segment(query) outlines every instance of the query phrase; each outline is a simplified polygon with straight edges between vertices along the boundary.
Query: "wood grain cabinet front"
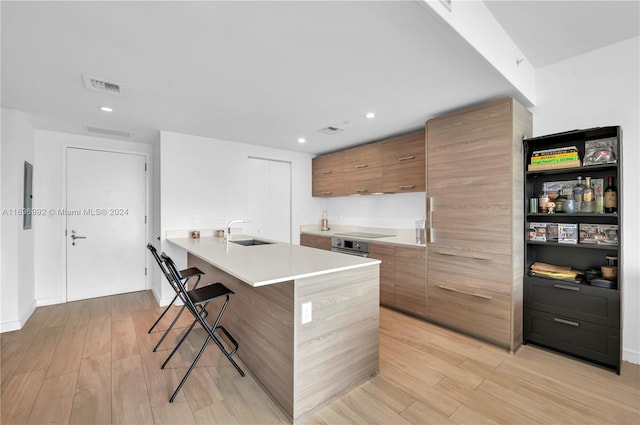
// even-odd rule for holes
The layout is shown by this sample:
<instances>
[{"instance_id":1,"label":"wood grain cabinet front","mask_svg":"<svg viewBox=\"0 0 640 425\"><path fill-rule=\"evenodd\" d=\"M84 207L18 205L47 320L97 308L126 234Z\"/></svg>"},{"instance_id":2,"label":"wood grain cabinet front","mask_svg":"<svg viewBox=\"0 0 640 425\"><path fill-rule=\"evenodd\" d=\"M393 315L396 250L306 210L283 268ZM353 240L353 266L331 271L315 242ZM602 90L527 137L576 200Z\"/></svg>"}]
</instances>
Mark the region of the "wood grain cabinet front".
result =
<instances>
[{"instance_id":1,"label":"wood grain cabinet front","mask_svg":"<svg viewBox=\"0 0 640 425\"><path fill-rule=\"evenodd\" d=\"M524 234L521 223L524 216L522 140L532 134L532 114L513 99L506 98L463 109L429 120L426 125L427 224L430 237L427 246L429 318L478 337L488 340L514 351L522 342L523 298L522 279Z\"/></svg>"},{"instance_id":2,"label":"wood grain cabinet front","mask_svg":"<svg viewBox=\"0 0 640 425\"><path fill-rule=\"evenodd\" d=\"M390 245L375 243L370 243L370 257L382 261L380 268L380 304L390 307L395 307L395 296L396 292L395 285L396 278L395 273L395 248Z\"/></svg>"},{"instance_id":3,"label":"wood grain cabinet front","mask_svg":"<svg viewBox=\"0 0 640 425\"><path fill-rule=\"evenodd\" d=\"M355 194L362 195L382 192L382 148L381 143L372 143L366 145L355 147L344 151L344 168L345 190L346 194Z\"/></svg>"},{"instance_id":4,"label":"wood grain cabinet front","mask_svg":"<svg viewBox=\"0 0 640 425\"><path fill-rule=\"evenodd\" d=\"M425 131L417 132L387 140L382 142L382 168L383 192L388 193L413 192L418 192L425 191L426 186L425 165Z\"/></svg>"},{"instance_id":5,"label":"wood grain cabinet front","mask_svg":"<svg viewBox=\"0 0 640 425\"><path fill-rule=\"evenodd\" d=\"M427 316L426 259L426 250L418 248L407 248L395 247L396 291L396 306L401 309L423 317Z\"/></svg>"},{"instance_id":6,"label":"wood grain cabinet front","mask_svg":"<svg viewBox=\"0 0 640 425\"><path fill-rule=\"evenodd\" d=\"M331 250L331 238L329 237L313 235L302 233L304 234L300 234L300 245L303 246L309 247L326 250Z\"/></svg>"},{"instance_id":7,"label":"wood grain cabinet front","mask_svg":"<svg viewBox=\"0 0 640 425\"><path fill-rule=\"evenodd\" d=\"M344 186L344 152L340 151L329 154L317 156L312 161L312 196L319 197L342 196L346 194Z\"/></svg>"}]
</instances>

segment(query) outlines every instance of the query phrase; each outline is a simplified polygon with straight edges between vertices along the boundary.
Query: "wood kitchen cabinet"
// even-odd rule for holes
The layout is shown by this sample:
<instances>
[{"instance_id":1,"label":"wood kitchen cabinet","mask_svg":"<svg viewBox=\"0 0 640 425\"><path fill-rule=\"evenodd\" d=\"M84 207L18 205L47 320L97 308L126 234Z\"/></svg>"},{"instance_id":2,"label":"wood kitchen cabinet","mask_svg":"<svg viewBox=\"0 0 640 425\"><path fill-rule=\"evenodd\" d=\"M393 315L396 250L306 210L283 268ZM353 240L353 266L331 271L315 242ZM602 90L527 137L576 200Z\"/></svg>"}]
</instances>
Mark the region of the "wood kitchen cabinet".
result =
<instances>
[{"instance_id":1,"label":"wood kitchen cabinet","mask_svg":"<svg viewBox=\"0 0 640 425\"><path fill-rule=\"evenodd\" d=\"M313 235L302 233L304 234L300 234L300 245L320 249L327 250L331 250L331 238L329 237Z\"/></svg>"},{"instance_id":2,"label":"wood kitchen cabinet","mask_svg":"<svg viewBox=\"0 0 640 425\"><path fill-rule=\"evenodd\" d=\"M426 317L427 311L426 272L426 251L421 248L407 248L377 243L370 243L370 257L381 260L380 273L380 304L419 316Z\"/></svg>"},{"instance_id":3,"label":"wood kitchen cabinet","mask_svg":"<svg viewBox=\"0 0 640 425\"><path fill-rule=\"evenodd\" d=\"M395 285L396 278L395 273L395 248L390 245L375 243L370 243L370 257L383 261L380 265L380 304L391 307L395 307L395 296L396 292Z\"/></svg>"},{"instance_id":4,"label":"wood kitchen cabinet","mask_svg":"<svg viewBox=\"0 0 640 425\"><path fill-rule=\"evenodd\" d=\"M417 132L387 140L382 142L382 190L386 193L413 192L421 192L425 191L426 184L425 167L425 131Z\"/></svg>"},{"instance_id":5,"label":"wood kitchen cabinet","mask_svg":"<svg viewBox=\"0 0 640 425\"><path fill-rule=\"evenodd\" d=\"M513 99L507 98L457 111L429 120L426 125L427 221L428 318L432 320L505 347L513 351L522 343L523 303L522 279L523 275L523 250L524 234L521 223L524 218L522 138L531 137L532 121L531 113Z\"/></svg>"},{"instance_id":6,"label":"wood kitchen cabinet","mask_svg":"<svg viewBox=\"0 0 640 425\"><path fill-rule=\"evenodd\" d=\"M348 194L361 194L382 193L382 143L372 143L348 149L344 151L344 170L345 192Z\"/></svg>"},{"instance_id":7,"label":"wood kitchen cabinet","mask_svg":"<svg viewBox=\"0 0 640 425\"><path fill-rule=\"evenodd\" d=\"M312 159L312 196L318 197L341 196L346 195L344 184L344 152L340 151L329 154L318 156Z\"/></svg>"}]
</instances>

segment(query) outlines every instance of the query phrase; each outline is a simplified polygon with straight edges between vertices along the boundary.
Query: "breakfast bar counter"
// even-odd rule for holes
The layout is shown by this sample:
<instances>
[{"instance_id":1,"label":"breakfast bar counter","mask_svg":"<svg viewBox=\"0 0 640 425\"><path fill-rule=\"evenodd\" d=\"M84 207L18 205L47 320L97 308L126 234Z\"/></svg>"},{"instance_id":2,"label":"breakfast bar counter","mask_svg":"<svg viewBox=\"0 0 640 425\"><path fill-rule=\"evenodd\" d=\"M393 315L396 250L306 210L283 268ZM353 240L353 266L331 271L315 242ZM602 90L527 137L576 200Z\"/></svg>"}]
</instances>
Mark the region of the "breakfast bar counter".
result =
<instances>
[{"instance_id":1,"label":"breakfast bar counter","mask_svg":"<svg viewBox=\"0 0 640 425\"><path fill-rule=\"evenodd\" d=\"M344 394L377 374L379 353L379 260L364 258L282 243L274 243L244 246L218 238L168 238L168 241L186 250L188 265L198 267L206 273L205 282L221 282L234 292L223 319L223 324L240 344L237 355L294 423L311 413L317 408ZM234 240L244 238L234 235Z\"/></svg>"}]
</instances>

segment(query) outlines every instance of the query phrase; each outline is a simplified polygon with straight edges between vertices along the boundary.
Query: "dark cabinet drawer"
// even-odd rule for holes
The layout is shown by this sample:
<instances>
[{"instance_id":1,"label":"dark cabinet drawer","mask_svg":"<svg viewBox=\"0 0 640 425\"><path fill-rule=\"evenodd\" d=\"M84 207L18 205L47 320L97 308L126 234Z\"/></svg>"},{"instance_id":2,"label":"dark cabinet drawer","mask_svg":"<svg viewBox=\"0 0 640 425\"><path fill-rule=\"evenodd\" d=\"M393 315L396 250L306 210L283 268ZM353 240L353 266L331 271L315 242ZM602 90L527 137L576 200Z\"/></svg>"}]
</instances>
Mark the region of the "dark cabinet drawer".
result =
<instances>
[{"instance_id":1,"label":"dark cabinet drawer","mask_svg":"<svg viewBox=\"0 0 640 425\"><path fill-rule=\"evenodd\" d=\"M619 328L620 320L620 312L619 291L595 287L589 285L568 283L541 278L525 277L524 282L524 303L525 307L582 321L586 321L610 327Z\"/></svg>"},{"instance_id":2,"label":"dark cabinet drawer","mask_svg":"<svg viewBox=\"0 0 640 425\"><path fill-rule=\"evenodd\" d=\"M609 366L618 367L620 352L620 328L604 326L584 321L577 320L571 317L553 314L525 308L524 313L524 322L525 340L571 354L598 362Z\"/></svg>"}]
</instances>

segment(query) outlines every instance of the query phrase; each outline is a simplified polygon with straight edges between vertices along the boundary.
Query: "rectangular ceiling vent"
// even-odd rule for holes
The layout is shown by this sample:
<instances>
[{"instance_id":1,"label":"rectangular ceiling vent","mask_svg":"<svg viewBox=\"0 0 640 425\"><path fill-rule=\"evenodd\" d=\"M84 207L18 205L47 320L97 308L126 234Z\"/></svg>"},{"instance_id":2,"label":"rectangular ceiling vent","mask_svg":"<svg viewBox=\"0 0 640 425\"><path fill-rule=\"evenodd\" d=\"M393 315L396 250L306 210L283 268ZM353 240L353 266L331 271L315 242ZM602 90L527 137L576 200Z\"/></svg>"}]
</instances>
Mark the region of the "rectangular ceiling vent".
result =
<instances>
[{"instance_id":1,"label":"rectangular ceiling vent","mask_svg":"<svg viewBox=\"0 0 640 425\"><path fill-rule=\"evenodd\" d=\"M114 136L125 138L129 138L131 133L127 132L109 129L100 128L88 126L87 129L89 132L101 134L105 135Z\"/></svg>"},{"instance_id":2,"label":"rectangular ceiling vent","mask_svg":"<svg viewBox=\"0 0 640 425\"><path fill-rule=\"evenodd\" d=\"M83 74L82 76L84 83L86 89L94 90L116 95L123 95L123 88L121 84L111 81L107 81L104 79Z\"/></svg>"},{"instance_id":3,"label":"rectangular ceiling vent","mask_svg":"<svg viewBox=\"0 0 640 425\"><path fill-rule=\"evenodd\" d=\"M317 130L321 133L329 135L337 134L338 133L343 131L345 130L337 127L329 126L319 130Z\"/></svg>"}]
</instances>

